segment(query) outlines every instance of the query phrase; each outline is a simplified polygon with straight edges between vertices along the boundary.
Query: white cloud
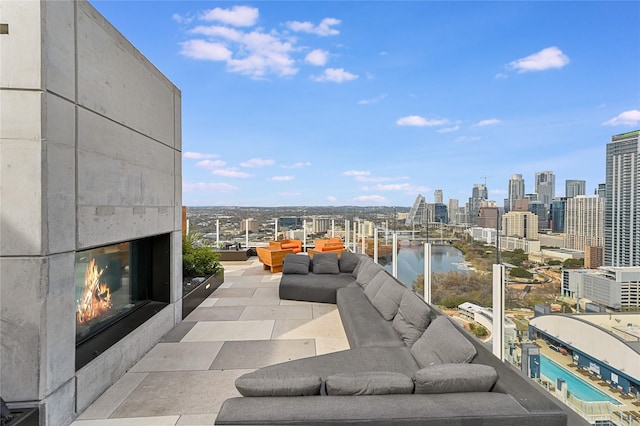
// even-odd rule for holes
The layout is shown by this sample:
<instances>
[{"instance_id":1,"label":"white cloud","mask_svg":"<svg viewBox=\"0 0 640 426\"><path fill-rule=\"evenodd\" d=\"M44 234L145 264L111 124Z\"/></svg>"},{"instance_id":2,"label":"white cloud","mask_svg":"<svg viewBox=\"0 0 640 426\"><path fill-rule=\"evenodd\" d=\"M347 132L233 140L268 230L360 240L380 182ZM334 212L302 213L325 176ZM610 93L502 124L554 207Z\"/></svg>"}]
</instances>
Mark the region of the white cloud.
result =
<instances>
[{"instance_id":1,"label":"white cloud","mask_svg":"<svg viewBox=\"0 0 640 426\"><path fill-rule=\"evenodd\" d=\"M322 49L315 49L307 54L304 61L312 65L319 66L323 66L328 62L329 53Z\"/></svg>"},{"instance_id":2,"label":"white cloud","mask_svg":"<svg viewBox=\"0 0 640 426\"><path fill-rule=\"evenodd\" d=\"M240 163L241 166L247 168L258 168L262 167L271 166L275 164L275 160L267 159L256 158Z\"/></svg>"},{"instance_id":3,"label":"white cloud","mask_svg":"<svg viewBox=\"0 0 640 426\"><path fill-rule=\"evenodd\" d=\"M474 126L479 127L494 125L499 124L503 121L500 120L495 118L490 119L482 120L475 124Z\"/></svg>"},{"instance_id":4,"label":"white cloud","mask_svg":"<svg viewBox=\"0 0 640 426\"><path fill-rule=\"evenodd\" d=\"M367 171L362 171L350 170L342 173L343 176L349 176L358 177L369 176L371 172Z\"/></svg>"},{"instance_id":5,"label":"white cloud","mask_svg":"<svg viewBox=\"0 0 640 426\"><path fill-rule=\"evenodd\" d=\"M507 79L508 77L508 75L503 73L497 73L494 78L497 80Z\"/></svg>"},{"instance_id":6,"label":"white cloud","mask_svg":"<svg viewBox=\"0 0 640 426\"><path fill-rule=\"evenodd\" d=\"M378 195L362 195L364 196L359 196L354 198L354 201L364 203L364 202L368 203L381 204L388 204L388 199L382 196Z\"/></svg>"},{"instance_id":7,"label":"white cloud","mask_svg":"<svg viewBox=\"0 0 640 426\"><path fill-rule=\"evenodd\" d=\"M403 183L399 184L380 184L370 187L363 187L359 189L366 191L381 191L386 192L393 191L397 192L414 193L429 192L430 188L423 186L418 186L407 183Z\"/></svg>"},{"instance_id":8,"label":"white cloud","mask_svg":"<svg viewBox=\"0 0 640 426\"><path fill-rule=\"evenodd\" d=\"M396 121L396 125L403 126L415 126L419 127L428 126L438 126L443 125L448 123L448 119L427 119L421 116L413 115L400 118Z\"/></svg>"},{"instance_id":9,"label":"white cloud","mask_svg":"<svg viewBox=\"0 0 640 426\"><path fill-rule=\"evenodd\" d=\"M454 132L459 130L460 126L456 124L457 125L451 126L453 127L442 128L438 130L436 131L440 133L445 133Z\"/></svg>"},{"instance_id":10,"label":"white cloud","mask_svg":"<svg viewBox=\"0 0 640 426\"><path fill-rule=\"evenodd\" d=\"M188 24L192 22L194 18L193 16L183 16L177 13L172 14L172 19L176 22L180 24Z\"/></svg>"},{"instance_id":11,"label":"white cloud","mask_svg":"<svg viewBox=\"0 0 640 426\"><path fill-rule=\"evenodd\" d=\"M226 162L221 160L202 160L198 162L197 161L196 166L199 167L207 169L215 169L226 166Z\"/></svg>"},{"instance_id":12,"label":"white cloud","mask_svg":"<svg viewBox=\"0 0 640 426\"><path fill-rule=\"evenodd\" d=\"M359 76L350 72L346 71L342 68L334 69L336 68L327 68L322 75L318 76L312 76L312 80L319 82L333 82L340 83L357 79Z\"/></svg>"},{"instance_id":13,"label":"white cloud","mask_svg":"<svg viewBox=\"0 0 640 426\"><path fill-rule=\"evenodd\" d=\"M329 196L325 197L325 200L330 203L334 203L337 202L337 197L333 196Z\"/></svg>"},{"instance_id":14,"label":"white cloud","mask_svg":"<svg viewBox=\"0 0 640 426\"><path fill-rule=\"evenodd\" d=\"M225 183L210 183L201 182L197 183L183 183L183 191L186 192L232 192L238 190L239 188L235 186Z\"/></svg>"},{"instance_id":15,"label":"white cloud","mask_svg":"<svg viewBox=\"0 0 640 426\"><path fill-rule=\"evenodd\" d=\"M270 34L257 30L245 32L232 28L213 25L215 26L198 26L188 32L192 33L207 36L208 40L194 39L181 43L181 53L185 56L195 59L225 62L229 71L246 75L256 79L264 78L268 75L289 76L294 75L298 72L292 55L295 49L292 43L280 38L276 33Z\"/></svg>"},{"instance_id":16,"label":"white cloud","mask_svg":"<svg viewBox=\"0 0 640 426\"><path fill-rule=\"evenodd\" d=\"M313 164L310 162L298 162L288 165L283 165L280 167L287 169L296 169L305 167L309 167Z\"/></svg>"},{"instance_id":17,"label":"white cloud","mask_svg":"<svg viewBox=\"0 0 640 426\"><path fill-rule=\"evenodd\" d=\"M540 71L556 68L562 68L570 62L569 57L558 48L554 46L542 50L526 57L513 61L509 65L509 67L516 70L520 73Z\"/></svg>"},{"instance_id":18,"label":"white cloud","mask_svg":"<svg viewBox=\"0 0 640 426\"><path fill-rule=\"evenodd\" d=\"M458 143L466 143L475 141L480 140L480 137L476 136L460 136L453 142Z\"/></svg>"},{"instance_id":19,"label":"white cloud","mask_svg":"<svg viewBox=\"0 0 640 426\"><path fill-rule=\"evenodd\" d=\"M625 126L637 126L640 122L640 110L630 110L621 113L617 116L603 123L603 125L612 126L624 125Z\"/></svg>"},{"instance_id":20,"label":"white cloud","mask_svg":"<svg viewBox=\"0 0 640 426\"><path fill-rule=\"evenodd\" d=\"M182 48L181 53L185 56L195 59L217 61L229 61L231 58L232 52L229 50L222 44L214 42L210 42L199 39L193 39L181 43Z\"/></svg>"},{"instance_id":21,"label":"white cloud","mask_svg":"<svg viewBox=\"0 0 640 426\"><path fill-rule=\"evenodd\" d=\"M290 192L283 192L279 193L279 195L287 197L299 196L302 195L300 192L288 191Z\"/></svg>"},{"instance_id":22,"label":"white cloud","mask_svg":"<svg viewBox=\"0 0 640 426\"><path fill-rule=\"evenodd\" d=\"M217 8L206 11L201 15L201 19L208 21L216 21L238 27L246 27L255 25L259 16L259 9L246 6L234 6L230 9Z\"/></svg>"},{"instance_id":23,"label":"white cloud","mask_svg":"<svg viewBox=\"0 0 640 426\"><path fill-rule=\"evenodd\" d=\"M508 191L503 189L495 189L493 190L489 190L490 195L491 194L505 196L503 195L508 195Z\"/></svg>"},{"instance_id":24,"label":"white cloud","mask_svg":"<svg viewBox=\"0 0 640 426\"><path fill-rule=\"evenodd\" d=\"M247 178L251 177L251 175L245 172L238 171L237 169L233 168L230 168L226 169L220 169L214 170L210 173L221 176L229 178Z\"/></svg>"},{"instance_id":25,"label":"white cloud","mask_svg":"<svg viewBox=\"0 0 640 426\"><path fill-rule=\"evenodd\" d=\"M213 154L207 154L187 151L183 153L183 157L187 159L201 160L204 159L216 158L220 156L219 155Z\"/></svg>"},{"instance_id":26,"label":"white cloud","mask_svg":"<svg viewBox=\"0 0 640 426\"><path fill-rule=\"evenodd\" d=\"M269 179L272 181L278 181L282 182L286 181L290 181L294 180L294 176L274 176Z\"/></svg>"},{"instance_id":27,"label":"white cloud","mask_svg":"<svg viewBox=\"0 0 640 426\"><path fill-rule=\"evenodd\" d=\"M340 34L338 30L332 27L341 23L340 19L330 18L324 18L317 26L312 23L308 21L303 22L297 21L291 21L286 23L286 26L291 30L295 32L300 32L313 34L321 36L331 36Z\"/></svg>"},{"instance_id":28,"label":"white cloud","mask_svg":"<svg viewBox=\"0 0 640 426\"><path fill-rule=\"evenodd\" d=\"M380 102L385 99L386 95L384 94L382 94L374 98L369 99L365 99L358 101L358 104L361 105L365 105L376 104Z\"/></svg>"}]
</instances>

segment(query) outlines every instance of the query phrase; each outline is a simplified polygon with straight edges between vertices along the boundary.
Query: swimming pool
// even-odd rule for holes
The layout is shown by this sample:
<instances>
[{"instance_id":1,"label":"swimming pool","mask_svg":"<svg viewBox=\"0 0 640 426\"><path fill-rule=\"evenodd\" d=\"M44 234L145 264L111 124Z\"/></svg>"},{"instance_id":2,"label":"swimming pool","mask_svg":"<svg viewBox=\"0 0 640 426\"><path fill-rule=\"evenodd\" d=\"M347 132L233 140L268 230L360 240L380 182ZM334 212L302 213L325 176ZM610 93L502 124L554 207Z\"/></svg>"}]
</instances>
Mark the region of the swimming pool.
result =
<instances>
[{"instance_id":1,"label":"swimming pool","mask_svg":"<svg viewBox=\"0 0 640 426\"><path fill-rule=\"evenodd\" d=\"M610 402L616 405L620 405L620 402L616 400L587 382L562 367L545 356L540 355L540 364L541 374L556 384L557 378L561 378L565 380L569 392L577 398L583 401L594 402Z\"/></svg>"}]
</instances>

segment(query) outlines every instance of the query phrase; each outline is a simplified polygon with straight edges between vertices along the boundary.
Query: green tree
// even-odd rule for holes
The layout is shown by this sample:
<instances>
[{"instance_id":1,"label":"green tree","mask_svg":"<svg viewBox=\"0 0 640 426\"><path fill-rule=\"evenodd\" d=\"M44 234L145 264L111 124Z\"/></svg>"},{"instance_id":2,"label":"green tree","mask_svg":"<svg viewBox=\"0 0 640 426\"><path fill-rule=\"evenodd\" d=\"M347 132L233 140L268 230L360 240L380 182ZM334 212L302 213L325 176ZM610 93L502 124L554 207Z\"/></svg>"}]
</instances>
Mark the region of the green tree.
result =
<instances>
[{"instance_id":1,"label":"green tree","mask_svg":"<svg viewBox=\"0 0 640 426\"><path fill-rule=\"evenodd\" d=\"M510 276L516 278L522 278L529 279L533 278L533 274L527 270L523 268L518 267L510 270Z\"/></svg>"},{"instance_id":2,"label":"green tree","mask_svg":"<svg viewBox=\"0 0 640 426\"><path fill-rule=\"evenodd\" d=\"M566 259L563 263L563 267L569 269L574 269L583 268L584 266L584 260L582 259Z\"/></svg>"}]
</instances>

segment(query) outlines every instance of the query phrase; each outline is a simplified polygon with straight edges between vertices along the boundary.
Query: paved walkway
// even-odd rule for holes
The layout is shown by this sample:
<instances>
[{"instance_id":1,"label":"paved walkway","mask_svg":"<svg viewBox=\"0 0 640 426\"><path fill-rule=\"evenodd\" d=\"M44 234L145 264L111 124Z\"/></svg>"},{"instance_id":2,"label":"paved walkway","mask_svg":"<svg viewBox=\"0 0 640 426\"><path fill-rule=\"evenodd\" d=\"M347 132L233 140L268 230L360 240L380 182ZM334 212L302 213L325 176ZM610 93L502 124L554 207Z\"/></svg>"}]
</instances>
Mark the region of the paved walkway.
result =
<instances>
[{"instance_id":1,"label":"paved walkway","mask_svg":"<svg viewBox=\"0 0 640 426\"><path fill-rule=\"evenodd\" d=\"M225 269L225 283L167 335L129 371L79 416L72 426L119 426L212 425L223 400L239 395L234 386L235 379L242 374L270 364L349 348L336 305L279 300L278 287L281 275L262 270L262 264L253 257L245 262L223 262Z\"/></svg>"}]
</instances>

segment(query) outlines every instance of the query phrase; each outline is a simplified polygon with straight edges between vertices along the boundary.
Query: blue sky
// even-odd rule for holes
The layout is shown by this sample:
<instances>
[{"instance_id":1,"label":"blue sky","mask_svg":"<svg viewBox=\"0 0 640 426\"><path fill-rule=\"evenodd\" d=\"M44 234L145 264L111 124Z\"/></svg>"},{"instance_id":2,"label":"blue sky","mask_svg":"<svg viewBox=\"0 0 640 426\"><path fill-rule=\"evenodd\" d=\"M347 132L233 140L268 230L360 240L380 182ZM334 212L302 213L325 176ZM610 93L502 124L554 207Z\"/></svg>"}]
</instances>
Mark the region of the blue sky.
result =
<instances>
[{"instance_id":1,"label":"blue sky","mask_svg":"<svg viewBox=\"0 0 640 426\"><path fill-rule=\"evenodd\" d=\"M523 174L527 192L533 192L534 173L551 169L556 175L556 196L563 196L565 179L585 179L589 195L605 178L605 147L611 136L640 128L640 2L575 2L289 1L224 2L206 1L90 1L93 5L182 91L183 201L185 205L291 206L300 205L411 205L419 193L432 202L434 189L443 189L445 201L455 197L464 206L475 183L487 183L490 198L502 206L511 174Z\"/></svg>"}]
</instances>

